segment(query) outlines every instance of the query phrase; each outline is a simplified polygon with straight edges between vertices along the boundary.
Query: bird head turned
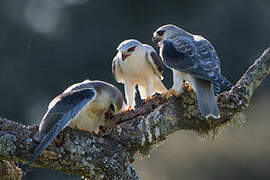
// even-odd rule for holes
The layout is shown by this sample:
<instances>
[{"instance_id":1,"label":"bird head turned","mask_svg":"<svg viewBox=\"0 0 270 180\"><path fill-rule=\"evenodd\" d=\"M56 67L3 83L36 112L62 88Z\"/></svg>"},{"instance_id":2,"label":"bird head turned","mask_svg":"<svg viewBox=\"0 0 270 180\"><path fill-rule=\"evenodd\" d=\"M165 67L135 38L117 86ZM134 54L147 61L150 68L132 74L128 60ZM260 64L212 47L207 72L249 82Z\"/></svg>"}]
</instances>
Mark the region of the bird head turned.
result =
<instances>
[{"instance_id":1,"label":"bird head turned","mask_svg":"<svg viewBox=\"0 0 270 180\"><path fill-rule=\"evenodd\" d=\"M133 39L129 39L127 40L126 40L120 43L117 49L120 54L121 60L124 61L130 56L135 55L138 53L140 53L143 48L142 48L143 46L141 42L137 40Z\"/></svg>"},{"instance_id":2,"label":"bird head turned","mask_svg":"<svg viewBox=\"0 0 270 180\"><path fill-rule=\"evenodd\" d=\"M125 104L123 96L120 90L116 87L112 85L112 87L113 87L109 93L110 99L110 104L108 108L110 108L107 110L110 110L112 114L115 114L122 111L126 106L126 104Z\"/></svg>"},{"instance_id":3,"label":"bird head turned","mask_svg":"<svg viewBox=\"0 0 270 180\"><path fill-rule=\"evenodd\" d=\"M161 46L163 40L170 39L172 39L177 36L188 35L189 33L179 27L176 26L171 24L166 24L168 25L164 25L160 27L153 33L153 37L152 40L155 41L157 40L158 42L158 46Z\"/></svg>"}]
</instances>

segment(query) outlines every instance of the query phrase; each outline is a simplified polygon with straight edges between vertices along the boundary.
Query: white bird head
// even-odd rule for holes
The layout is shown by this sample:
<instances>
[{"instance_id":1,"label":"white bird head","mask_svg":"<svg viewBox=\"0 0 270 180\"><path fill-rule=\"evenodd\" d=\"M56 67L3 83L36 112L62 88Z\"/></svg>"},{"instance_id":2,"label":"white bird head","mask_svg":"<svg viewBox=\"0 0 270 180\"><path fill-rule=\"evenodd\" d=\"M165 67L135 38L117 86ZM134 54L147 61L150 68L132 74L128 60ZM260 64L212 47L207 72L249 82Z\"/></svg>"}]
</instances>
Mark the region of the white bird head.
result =
<instances>
[{"instance_id":1,"label":"white bird head","mask_svg":"<svg viewBox=\"0 0 270 180\"><path fill-rule=\"evenodd\" d=\"M159 40L159 41L158 45L161 46L162 41L166 39L172 39L177 36L188 35L189 35L189 33L182 29L174 25L170 24L166 25L160 27L153 33L153 37L152 39L153 41L158 40Z\"/></svg>"},{"instance_id":2,"label":"white bird head","mask_svg":"<svg viewBox=\"0 0 270 180\"><path fill-rule=\"evenodd\" d=\"M130 56L134 56L138 55L143 52L144 48L143 49L143 45L140 41L133 39L130 39L126 40L120 43L118 47L117 48L119 54L120 52L121 60L124 61Z\"/></svg>"}]
</instances>

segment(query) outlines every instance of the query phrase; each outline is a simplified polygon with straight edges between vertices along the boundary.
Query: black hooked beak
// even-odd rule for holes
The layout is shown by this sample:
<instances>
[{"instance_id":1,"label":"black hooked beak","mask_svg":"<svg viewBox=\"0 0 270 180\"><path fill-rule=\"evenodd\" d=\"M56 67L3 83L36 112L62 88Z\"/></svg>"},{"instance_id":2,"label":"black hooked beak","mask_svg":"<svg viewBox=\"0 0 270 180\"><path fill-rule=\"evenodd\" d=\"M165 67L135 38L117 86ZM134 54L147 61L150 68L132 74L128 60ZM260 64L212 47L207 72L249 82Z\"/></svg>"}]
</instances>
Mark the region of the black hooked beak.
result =
<instances>
[{"instance_id":1,"label":"black hooked beak","mask_svg":"<svg viewBox=\"0 0 270 180\"><path fill-rule=\"evenodd\" d=\"M152 38L152 40L153 42L158 40L159 41L163 40L162 39L162 37L158 35L154 35Z\"/></svg>"},{"instance_id":2,"label":"black hooked beak","mask_svg":"<svg viewBox=\"0 0 270 180\"><path fill-rule=\"evenodd\" d=\"M157 37L154 37L153 35L152 40L153 42L157 40Z\"/></svg>"},{"instance_id":3,"label":"black hooked beak","mask_svg":"<svg viewBox=\"0 0 270 180\"><path fill-rule=\"evenodd\" d=\"M157 35L152 37L152 41L155 42L157 41L157 44L160 48L162 44L162 37Z\"/></svg>"}]
</instances>

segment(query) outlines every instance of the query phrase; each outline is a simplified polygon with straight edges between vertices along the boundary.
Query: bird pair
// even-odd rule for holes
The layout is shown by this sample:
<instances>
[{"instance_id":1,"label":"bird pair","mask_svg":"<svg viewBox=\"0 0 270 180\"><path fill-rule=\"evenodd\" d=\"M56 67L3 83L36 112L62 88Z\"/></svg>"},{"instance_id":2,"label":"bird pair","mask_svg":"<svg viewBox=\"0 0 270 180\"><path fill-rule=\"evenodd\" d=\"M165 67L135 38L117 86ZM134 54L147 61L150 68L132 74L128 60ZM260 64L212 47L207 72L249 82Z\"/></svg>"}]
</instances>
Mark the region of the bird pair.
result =
<instances>
[{"instance_id":1,"label":"bird pair","mask_svg":"<svg viewBox=\"0 0 270 180\"><path fill-rule=\"evenodd\" d=\"M210 42L201 36L197 35L193 35L174 25L164 25L156 30L153 35L153 40L159 40L158 44L160 48L160 58L153 47L133 39L124 41L118 46L118 54L113 58L112 69L116 81L124 83L125 89L125 93L127 100L127 105L131 108L130 109L134 107L135 86L138 85L141 97L147 100L156 92L163 93L165 97L169 97L172 94L177 95L181 93L184 80L189 82L195 90L201 114L206 118L210 117L217 118L221 117L216 102L215 95L220 94L221 88L228 89L232 87L231 83L224 77L220 73L220 63L216 52ZM163 63L173 71L173 77L174 83L172 88L168 91L162 83Z\"/></svg>"},{"instance_id":2,"label":"bird pair","mask_svg":"<svg viewBox=\"0 0 270 180\"><path fill-rule=\"evenodd\" d=\"M215 97L220 91L221 87L230 88L231 84L220 73L220 64L216 53L211 43L199 35L193 35L174 25L166 25L157 29L154 33L153 40L159 40L160 52L160 58L152 46L142 44L136 40L128 40L124 41L119 45L117 54L112 63L112 70L116 80L125 84L125 93L127 101L127 105L132 108L134 107L135 84L139 86L139 90L142 98L149 99L153 93L158 92L165 93L167 97L173 93L177 94L181 93L183 80L189 81L196 93L200 111L203 116L207 118L211 116L215 118L219 118L219 110L216 103ZM58 96L49 104L48 109L39 126L39 130L36 137L40 142L27 166L29 166L37 157L53 140L66 126L87 131L98 131L99 125L105 124L105 118L125 109L127 109L120 91L117 87L105 82L86 80L82 82L71 86ZM162 83L163 62L168 68L172 69L174 82L173 88L168 91Z\"/></svg>"}]
</instances>

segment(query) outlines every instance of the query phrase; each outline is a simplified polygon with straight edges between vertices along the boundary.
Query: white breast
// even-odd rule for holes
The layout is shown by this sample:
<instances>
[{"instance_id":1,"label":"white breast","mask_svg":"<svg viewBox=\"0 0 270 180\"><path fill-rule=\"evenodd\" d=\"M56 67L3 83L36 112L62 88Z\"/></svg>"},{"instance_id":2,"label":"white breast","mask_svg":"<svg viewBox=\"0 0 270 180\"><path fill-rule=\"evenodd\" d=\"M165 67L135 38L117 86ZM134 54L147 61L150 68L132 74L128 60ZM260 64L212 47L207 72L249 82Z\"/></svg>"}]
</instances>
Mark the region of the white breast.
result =
<instances>
[{"instance_id":1,"label":"white breast","mask_svg":"<svg viewBox=\"0 0 270 180\"><path fill-rule=\"evenodd\" d=\"M76 128L82 130L91 132L92 131L98 132L98 129L100 125L104 125L105 120L105 116L104 114L106 110L107 112L106 106L107 108L109 103L108 100L108 94L104 92L101 92L93 101L89 101L82 109L73 119L70 123L69 126L73 128Z\"/></svg>"},{"instance_id":2,"label":"white breast","mask_svg":"<svg viewBox=\"0 0 270 180\"><path fill-rule=\"evenodd\" d=\"M137 84L141 84L145 82L147 78L152 76L154 75L154 71L150 64L147 61L146 57L144 53L137 53L134 55L132 54L131 56L127 57L125 61L120 61L120 66L122 70L125 81L133 82L133 83Z\"/></svg>"}]
</instances>

